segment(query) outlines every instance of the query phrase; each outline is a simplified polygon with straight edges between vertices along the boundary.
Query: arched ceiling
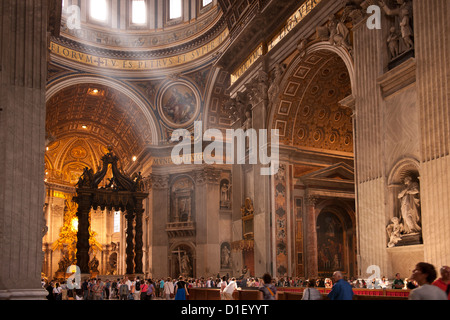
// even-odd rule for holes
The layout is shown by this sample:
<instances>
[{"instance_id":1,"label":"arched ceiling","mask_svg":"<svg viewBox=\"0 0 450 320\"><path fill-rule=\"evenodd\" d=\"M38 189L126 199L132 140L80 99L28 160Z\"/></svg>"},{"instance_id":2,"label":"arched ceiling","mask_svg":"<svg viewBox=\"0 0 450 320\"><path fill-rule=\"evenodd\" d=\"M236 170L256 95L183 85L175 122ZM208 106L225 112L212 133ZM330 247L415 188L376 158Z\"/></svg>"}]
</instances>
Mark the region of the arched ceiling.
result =
<instances>
[{"instance_id":1,"label":"arched ceiling","mask_svg":"<svg viewBox=\"0 0 450 320\"><path fill-rule=\"evenodd\" d=\"M311 53L289 67L285 74L279 97L275 106L272 124L272 129L279 129L280 135L280 144L305 148L353 153L353 145L352 111L340 105L339 102L351 94L351 85L348 70L343 60L334 53L323 50Z\"/></svg>"},{"instance_id":2,"label":"arched ceiling","mask_svg":"<svg viewBox=\"0 0 450 320\"><path fill-rule=\"evenodd\" d=\"M52 136L55 141L68 137L79 136L89 138L105 146L112 145L116 154L122 159L124 167L129 164L133 155L137 156L152 140L151 132L145 116L133 100L117 90L107 86L91 83L85 83L70 86L62 89L53 95L47 102L46 115L46 129L48 134Z\"/></svg>"}]
</instances>

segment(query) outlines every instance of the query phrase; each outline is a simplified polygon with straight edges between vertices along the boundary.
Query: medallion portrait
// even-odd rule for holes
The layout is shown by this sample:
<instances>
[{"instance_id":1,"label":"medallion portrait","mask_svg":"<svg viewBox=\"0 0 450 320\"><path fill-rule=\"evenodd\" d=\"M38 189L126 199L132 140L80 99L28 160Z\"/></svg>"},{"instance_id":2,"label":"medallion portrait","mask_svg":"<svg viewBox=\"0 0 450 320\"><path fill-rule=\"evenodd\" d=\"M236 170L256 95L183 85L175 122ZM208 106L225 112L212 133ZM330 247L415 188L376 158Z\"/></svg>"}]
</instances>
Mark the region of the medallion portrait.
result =
<instances>
[{"instance_id":1,"label":"medallion portrait","mask_svg":"<svg viewBox=\"0 0 450 320\"><path fill-rule=\"evenodd\" d=\"M180 127L188 125L194 120L198 113L198 106L199 102L197 97L192 88L184 84L178 83L166 88L161 97L159 106L161 115L166 123L174 127Z\"/></svg>"}]
</instances>

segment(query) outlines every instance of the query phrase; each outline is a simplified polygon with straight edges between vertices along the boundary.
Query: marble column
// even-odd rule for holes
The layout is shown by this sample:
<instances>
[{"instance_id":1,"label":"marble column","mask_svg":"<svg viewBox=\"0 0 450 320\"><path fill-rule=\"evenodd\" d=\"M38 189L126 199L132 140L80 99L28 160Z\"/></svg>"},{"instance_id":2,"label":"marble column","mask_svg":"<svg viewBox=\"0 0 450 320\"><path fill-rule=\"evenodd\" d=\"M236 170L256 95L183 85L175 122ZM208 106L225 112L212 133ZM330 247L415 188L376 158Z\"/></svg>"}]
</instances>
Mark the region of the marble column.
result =
<instances>
[{"instance_id":1,"label":"marble column","mask_svg":"<svg viewBox=\"0 0 450 320\"><path fill-rule=\"evenodd\" d=\"M42 249L42 231L43 227L42 210L45 196L44 179L45 129L45 92L47 69L47 40L49 9L50 0L34 1L1 0L0 5L0 182L0 256L2 262L0 266L0 299L38 299L45 298L45 293L41 287L40 280L43 256ZM61 6L61 1L59 1L59 11Z\"/></svg>"},{"instance_id":2,"label":"marble column","mask_svg":"<svg viewBox=\"0 0 450 320\"><path fill-rule=\"evenodd\" d=\"M136 199L136 206L134 210L136 217L135 240L135 274L143 274L143 215L144 211L142 203L143 199Z\"/></svg>"},{"instance_id":3,"label":"marble column","mask_svg":"<svg viewBox=\"0 0 450 320\"><path fill-rule=\"evenodd\" d=\"M77 251L76 256L77 260L77 264L80 268L81 274L90 274L89 265L89 250L90 246L89 241L90 236L89 231L89 215L91 208L90 193L83 193L79 192L76 201L78 205L77 214L78 221L77 242Z\"/></svg>"},{"instance_id":4,"label":"marble column","mask_svg":"<svg viewBox=\"0 0 450 320\"><path fill-rule=\"evenodd\" d=\"M168 251L168 244L169 240L166 230L165 232L167 221L168 223L170 197L169 196L169 176L166 174L152 174L152 188L151 193L152 201L152 219L150 222L152 230L151 247L152 253L149 259L149 272L152 277L166 277L169 269L168 260L168 255L171 255Z\"/></svg>"},{"instance_id":5,"label":"marble column","mask_svg":"<svg viewBox=\"0 0 450 320\"><path fill-rule=\"evenodd\" d=\"M127 219L126 240L126 274L129 275L133 275L134 273L134 242L133 244L134 236L133 232L134 226L133 228L134 218L134 208L128 207L127 206L125 218Z\"/></svg>"},{"instance_id":6,"label":"marble column","mask_svg":"<svg viewBox=\"0 0 450 320\"><path fill-rule=\"evenodd\" d=\"M432 1L420 0L414 0L414 25L417 68L417 102L420 115L419 137L421 158L420 168L422 219L424 250L424 261L434 264L436 268L450 264L450 247L448 237L450 230L449 208L450 204L450 101L450 43L449 39L450 25L450 3L446 0L436 0Z\"/></svg>"},{"instance_id":7,"label":"marble column","mask_svg":"<svg viewBox=\"0 0 450 320\"><path fill-rule=\"evenodd\" d=\"M195 200L196 248L196 271L193 276L201 277L202 276L207 277L215 275L220 271L220 261L219 224L220 194L219 188L220 178L220 171L214 168L208 166L203 169L196 171L195 180Z\"/></svg>"},{"instance_id":8,"label":"marble column","mask_svg":"<svg viewBox=\"0 0 450 320\"><path fill-rule=\"evenodd\" d=\"M306 272L305 276L311 278L318 278L318 255L317 240L316 217L316 206L318 201L317 197L309 196L306 203L306 231L305 235L306 245Z\"/></svg>"}]
</instances>

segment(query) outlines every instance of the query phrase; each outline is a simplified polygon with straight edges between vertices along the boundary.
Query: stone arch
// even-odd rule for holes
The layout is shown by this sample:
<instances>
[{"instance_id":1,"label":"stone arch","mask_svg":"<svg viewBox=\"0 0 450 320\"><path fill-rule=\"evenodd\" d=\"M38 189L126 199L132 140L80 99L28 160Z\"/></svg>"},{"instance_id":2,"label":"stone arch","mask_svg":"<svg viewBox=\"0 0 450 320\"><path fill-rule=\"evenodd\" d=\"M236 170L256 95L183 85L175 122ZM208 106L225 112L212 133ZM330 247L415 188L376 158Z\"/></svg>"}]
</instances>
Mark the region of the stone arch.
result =
<instances>
[{"instance_id":1,"label":"stone arch","mask_svg":"<svg viewBox=\"0 0 450 320\"><path fill-rule=\"evenodd\" d=\"M168 255L168 259L169 273L172 278L177 278L181 275L189 277L196 277L196 247L193 242L180 240L175 242L169 246ZM188 275L183 274L182 270L180 266L180 260L185 252L188 255L190 263L191 269L191 273Z\"/></svg>"},{"instance_id":2,"label":"stone arch","mask_svg":"<svg viewBox=\"0 0 450 320\"><path fill-rule=\"evenodd\" d=\"M353 129L352 110L340 104L343 99L353 95L354 81L354 68L352 59L348 52L343 48L331 45L326 42L316 42L307 47L303 52L297 54L291 61L283 74L279 91L272 103L268 119L268 127L272 129L278 129L280 134L280 143L287 145L297 145L335 151L342 151L348 154L353 153Z\"/></svg>"},{"instance_id":3,"label":"stone arch","mask_svg":"<svg viewBox=\"0 0 450 320\"><path fill-rule=\"evenodd\" d=\"M123 82L100 76L87 74L77 74L79 73L69 75L63 78L59 78L49 82L47 85L46 96L46 103L56 94L60 91L71 86L79 84L96 84L105 86L116 90L123 94L134 102L138 107L140 112L142 112L145 118L146 123L147 123L151 133L151 145L157 145L160 140L160 135L158 129L156 116L151 112L152 108L146 100L138 91Z\"/></svg>"}]
</instances>

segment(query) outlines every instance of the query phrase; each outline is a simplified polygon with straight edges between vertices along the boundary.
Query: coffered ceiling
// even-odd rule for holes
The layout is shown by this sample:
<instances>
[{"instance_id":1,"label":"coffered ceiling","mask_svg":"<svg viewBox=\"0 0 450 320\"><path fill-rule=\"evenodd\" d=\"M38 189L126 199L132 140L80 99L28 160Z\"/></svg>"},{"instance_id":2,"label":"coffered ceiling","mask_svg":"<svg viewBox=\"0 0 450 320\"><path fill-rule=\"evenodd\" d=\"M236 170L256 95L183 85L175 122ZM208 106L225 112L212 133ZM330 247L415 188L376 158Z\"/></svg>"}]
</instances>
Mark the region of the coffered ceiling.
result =
<instances>
[{"instance_id":1,"label":"coffered ceiling","mask_svg":"<svg viewBox=\"0 0 450 320\"><path fill-rule=\"evenodd\" d=\"M106 86L86 83L69 86L54 94L47 102L46 125L47 134L51 136L54 141L67 137L76 136L88 137L99 142L104 146L112 145L117 155L122 158L124 166L130 163L129 157L139 154L152 140L151 132L144 115L135 102L125 95L114 89Z\"/></svg>"}]
</instances>

